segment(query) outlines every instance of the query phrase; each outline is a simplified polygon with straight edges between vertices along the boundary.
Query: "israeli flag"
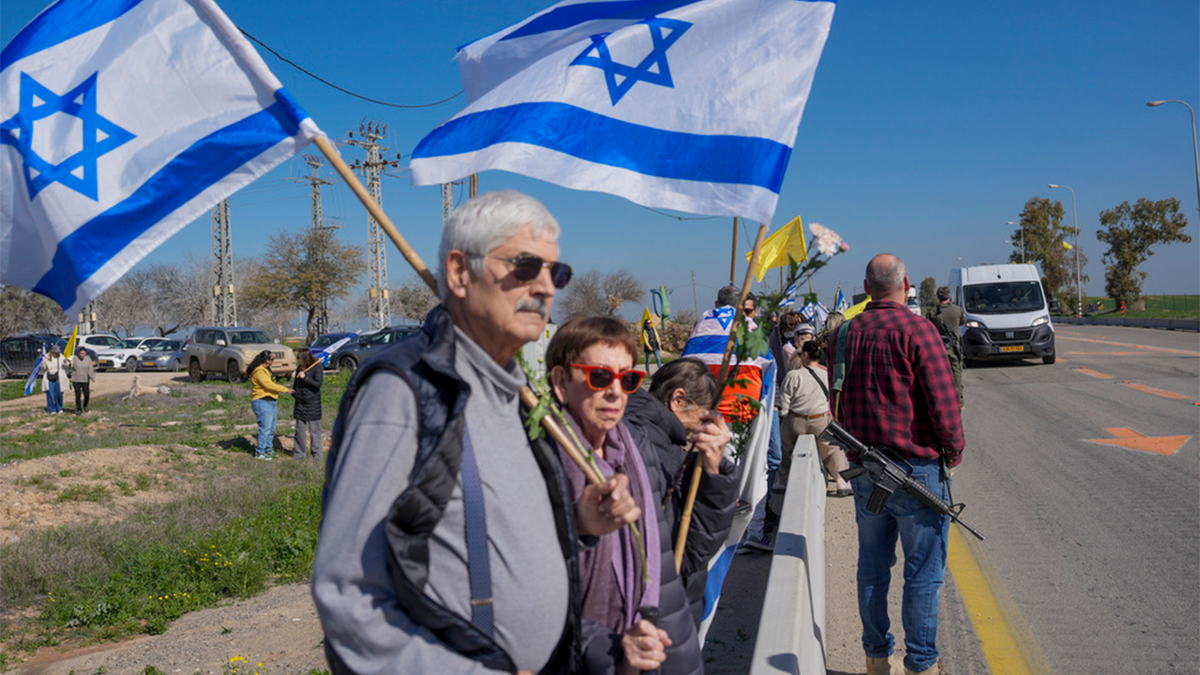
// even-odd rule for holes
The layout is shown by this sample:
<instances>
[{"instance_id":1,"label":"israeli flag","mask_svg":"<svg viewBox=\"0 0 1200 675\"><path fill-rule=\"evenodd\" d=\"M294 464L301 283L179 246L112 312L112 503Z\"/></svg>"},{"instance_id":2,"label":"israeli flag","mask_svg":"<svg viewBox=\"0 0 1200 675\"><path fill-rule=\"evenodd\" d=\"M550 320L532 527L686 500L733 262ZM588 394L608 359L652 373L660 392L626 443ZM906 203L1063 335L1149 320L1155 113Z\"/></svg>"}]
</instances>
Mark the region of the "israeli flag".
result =
<instances>
[{"instance_id":1,"label":"israeli flag","mask_svg":"<svg viewBox=\"0 0 1200 675\"><path fill-rule=\"evenodd\" d=\"M58 0L34 19L0 52L0 281L41 293L72 314L105 290L154 248L223 199L301 150L320 131L287 93L239 31L211 0Z\"/></svg>"},{"instance_id":2,"label":"israeli flag","mask_svg":"<svg viewBox=\"0 0 1200 675\"><path fill-rule=\"evenodd\" d=\"M739 216L770 223L815 71L836 6L829 0L566 0L512 27L460 48L457 54L469 106L420 141L411 162L413 185L443 184L490 168L511 171L572 188L617 194L644 206L713 215Z\"/></svg>"}]
</instances>

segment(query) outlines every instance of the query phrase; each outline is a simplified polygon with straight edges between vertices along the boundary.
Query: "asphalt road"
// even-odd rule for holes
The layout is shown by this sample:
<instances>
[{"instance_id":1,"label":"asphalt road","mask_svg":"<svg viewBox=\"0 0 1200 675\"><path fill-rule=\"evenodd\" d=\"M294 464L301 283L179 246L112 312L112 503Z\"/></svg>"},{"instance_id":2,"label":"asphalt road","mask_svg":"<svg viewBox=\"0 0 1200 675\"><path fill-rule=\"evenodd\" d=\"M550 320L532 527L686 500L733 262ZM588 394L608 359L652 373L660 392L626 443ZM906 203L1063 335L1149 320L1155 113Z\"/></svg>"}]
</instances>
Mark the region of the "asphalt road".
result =
<instances>
[{"instance_id":1,"label":"asphalt road","mask_svg":"<svg viewBox=\"0 0 1200 675\"><path fill-rule=\"evenodd\" d=\"M967 454L955 477L954 497L968 505L962 517L988 536L981 548L1055 675L1198 673L1200 667L1200 406L1200 338L1197 334L1120 327L1062 326L1057 327L1057 364L1045 365L1038 360L971 367L964 372ZM949 644L970 644L970 623L942 627ZM1131 440L1142 449L1092 442L1114 439L1113 428L1118 436L1179 437L1168 441ZM957 616L961 606L944 608Z\"/></svg>"}]
</instances>

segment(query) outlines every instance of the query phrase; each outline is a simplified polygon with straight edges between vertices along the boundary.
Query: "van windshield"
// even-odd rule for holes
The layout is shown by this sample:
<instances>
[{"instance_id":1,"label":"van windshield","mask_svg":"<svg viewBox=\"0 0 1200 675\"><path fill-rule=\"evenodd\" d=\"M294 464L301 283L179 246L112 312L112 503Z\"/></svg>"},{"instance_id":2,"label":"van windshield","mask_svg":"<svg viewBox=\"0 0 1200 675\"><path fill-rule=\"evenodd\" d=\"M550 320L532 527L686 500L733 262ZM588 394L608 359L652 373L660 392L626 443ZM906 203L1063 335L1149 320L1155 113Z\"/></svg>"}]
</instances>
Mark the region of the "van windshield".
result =
<instances>
[{"instance_id":1,"label":"van windshield","mask_svg":"<svg viewBox=\"0 0 1200 675\"><path fill-rule=\"evenodd\" d=\"M1036 281L1015 281L1011 282L1000 282L972 285L963 288L964 300L964 310L968 313L980 314L1013 313L1023 313L1044 309L1044 303L1040 283Z\"/></svg>"}]
</instances>

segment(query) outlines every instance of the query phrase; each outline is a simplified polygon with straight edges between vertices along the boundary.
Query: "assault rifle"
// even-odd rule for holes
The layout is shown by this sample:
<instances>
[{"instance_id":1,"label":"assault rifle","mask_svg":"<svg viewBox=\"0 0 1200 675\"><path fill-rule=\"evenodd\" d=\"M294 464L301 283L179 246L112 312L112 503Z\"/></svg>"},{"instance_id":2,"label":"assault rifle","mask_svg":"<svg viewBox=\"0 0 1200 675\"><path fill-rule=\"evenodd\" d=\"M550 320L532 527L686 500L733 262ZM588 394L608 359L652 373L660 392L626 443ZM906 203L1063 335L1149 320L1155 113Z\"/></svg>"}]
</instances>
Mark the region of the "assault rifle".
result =
<instances>
[{"instance_id":1,"label":"assault rifle","mask_svg":"<svg viewBox=\"0 0 1200 675\"><path fill-rule=\"evenodd\" d=\"M868 500L866 508L870 513L881 513L889 497L899 488L906 490L920 502L935 512L947 516L982 541L985 537L959 518L965 504L949 504L933 493L923 484L911 478L912 466L902 458L895 460L885 454L886 448L868 447L854 437L835 421L831 421L823 435L829 440L852 450L858 454L862 466L841 471L842 477L848 480L866 473L875 486Z\"/></svg>"}]
</instances>

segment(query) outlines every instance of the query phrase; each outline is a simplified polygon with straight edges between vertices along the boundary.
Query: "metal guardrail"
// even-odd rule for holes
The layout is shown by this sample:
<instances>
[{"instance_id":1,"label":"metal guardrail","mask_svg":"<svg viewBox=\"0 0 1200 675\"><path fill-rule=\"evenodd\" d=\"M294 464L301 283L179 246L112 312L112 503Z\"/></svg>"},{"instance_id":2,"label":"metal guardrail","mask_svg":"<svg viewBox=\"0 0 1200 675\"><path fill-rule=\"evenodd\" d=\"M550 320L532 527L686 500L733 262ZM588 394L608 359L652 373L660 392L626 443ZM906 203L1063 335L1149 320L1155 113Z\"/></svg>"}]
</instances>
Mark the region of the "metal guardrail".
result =
<instances>
[{"instance_id":1,"label":"metal guardrail","mask_svg":"<svg viewBox=\"0 0 1200 675\"><path fill-rule=\"evenodd\" d=\"M1089 317L1057 316L1052 319L1055 324L1096 325L1136 327L1196 332L1200 332L1200 319L1135 318L1131 317Z\"/></svg>"},{"instance_id":2,"label":"metal guardrail","mask_svg":"<svg viewBox=\"0 0 1200 675\"><path fill-rule=\"evenodd\" d=\"M825 636L825 479L820 467L815 437L807 435L800 437L793 449L793 460L769 575L749 675L773 675L780 673L799 675L822 675L826 673Z\"/></svg>"}]
</instances>

